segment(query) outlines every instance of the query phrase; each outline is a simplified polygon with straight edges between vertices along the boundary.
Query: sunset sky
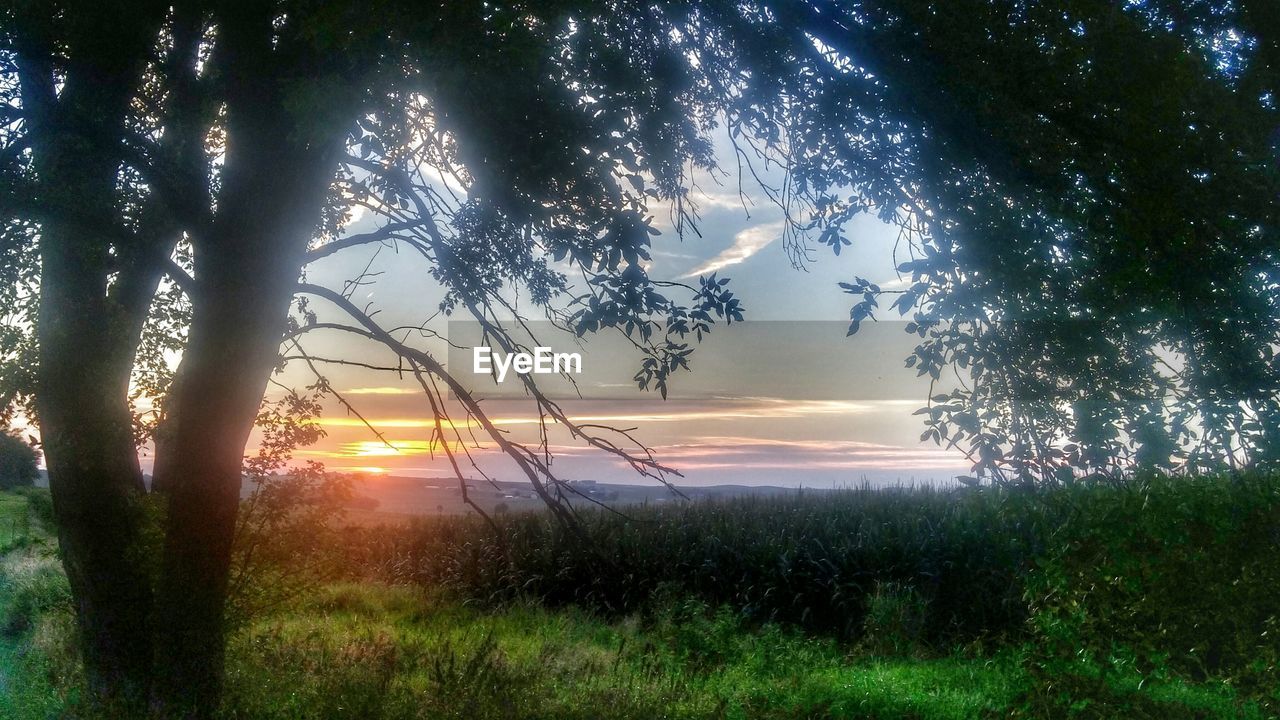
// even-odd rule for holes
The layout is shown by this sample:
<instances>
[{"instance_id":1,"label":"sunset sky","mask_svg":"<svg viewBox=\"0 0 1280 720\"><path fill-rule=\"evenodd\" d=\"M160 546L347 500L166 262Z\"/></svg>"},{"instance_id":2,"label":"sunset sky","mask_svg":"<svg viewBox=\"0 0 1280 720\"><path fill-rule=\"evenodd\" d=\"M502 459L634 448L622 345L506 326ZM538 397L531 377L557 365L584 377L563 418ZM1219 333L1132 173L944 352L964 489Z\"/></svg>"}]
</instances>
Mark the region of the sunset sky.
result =
<instances>
[{"instance_id":1,"label":"sunset sky","mask_svg":"<svg viewBox=\"0 0 1280 720\"><path fill-rule=\"evenodd\" d=\"M964 472L968 465L961 453L918 442L922 424L910 414L924 403L930 388L902 365L914 342L897 321L865 325L857 336L845 338L851 298L836 285L858 275L891 287L897 283L893 254L897 229L866 215L855 223L854 245L836 256L824 247L803 271L792 268L780 244L781 210L758 198L745 208L735 188L704 177L692 197L700 203L702 237L677 238L662 212L655 213L662 235L654 238L652 277L691 281L699 275L717 271L744 302L748 323L717 328L692 356L692 372L678 375L665 402L655 393L638 391L631 381L641 359L609 336L588 337L580 347L566 334L551 342L556 351L582 352L585 372L578 380L583 399L564 398L563 407L575 420L629 427L690 485L725 483L822 486L850 483L942 480ZM390 442L379 441L362 422L333 404L323 421L328 437L298 457L322 461L331 469L432 477L449 475L448 464L430 444L431 411L412 378L351 367L328 366L329 379ZM308 268L308 280L337 288L366 267L380 276L351 296L357 305L373 310L384 327L421 324L435 314L441 294L421 258L367 247L342 251ZM450 370L465 377L498 425L523 441L536 438L536 415L531 401L485 377L470 376L470 354L450 353L443 340L419 339L414 343L448 361ZM621 463L552 432L555 468L564 478L626 483L643 481ZM350 336L315 333L305 338L309 353L393 364L389 353L373 345L357 348ZM480 436L473 453L487 473L501 480L521 480L513 465ZM299 385L308 381L306 366L295 362L284 379ZM458 331L445 318L435 318L427 326L445 336ZM364 232L376 226L371 217L357 217L347 231ZM340 317L316 300L322 319Z\"/></svg>"}]
</instances>

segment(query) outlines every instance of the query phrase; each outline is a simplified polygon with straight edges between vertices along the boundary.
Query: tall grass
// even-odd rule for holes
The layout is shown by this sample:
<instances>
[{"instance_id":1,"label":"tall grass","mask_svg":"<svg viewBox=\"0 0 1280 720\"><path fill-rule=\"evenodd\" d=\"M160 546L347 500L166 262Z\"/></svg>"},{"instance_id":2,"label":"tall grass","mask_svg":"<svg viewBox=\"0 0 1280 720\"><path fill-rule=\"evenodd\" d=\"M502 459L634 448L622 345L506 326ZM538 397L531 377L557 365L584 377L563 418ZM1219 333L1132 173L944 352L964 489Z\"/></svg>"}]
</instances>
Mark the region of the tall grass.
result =
<instances>
[{"instance_id":1,"label":"tall grass","mask_svg":"<svg viewBox=\"0 0 1280 720\"><path fill-rule=\"evenodd\" d=\"M0 552L5 552L25 542L31 533L31 526L30 513L27 499L21 495L9 494L1 494L0 499Z\"/></svg>"},{"instance_id":2,"label":"tall grass","mask_svg":"<svg viewBox=\"0 0 1280 720\"><path fill-rule=\"evenodd\" d=\"M879 653L947 652L962 643L1028 643L1034 650L1029 661L1047 685L1087 695L1112 682L1141 684L1154 677L1223 678L1280 715L1280 476L1223 475L1181 478L1155 476L1084 482L1043 489L862 489L627 509L630 520L604 511L585 512L581 534L567 531L540 514L497 517L497 530L467 518L422 521L409 527L361 532L351 543L361 565L393 581L450 588L472 602L499 603L525 597L550 606L580 605L606 614L643 613L685 597L731 609L749 624L777 623L846 641Z\"/></svg>"},{"instance_id":3,"label":"tall grass","mask_svg":"<svg viewBox=\"0 0 1280 720\"><path fill-rule=\"evenodd\" d=\"M359 566L376 568L388 580L454 588L470 599L489 602L525 597L553 606L579 604L610 613L636 612L664 594L690 595L708 603L733 607L751 622L779 622L850 641L862 636L875 601L891 589L919 605L917 636L935 645L1022 632L1026 616L1021 577L1042 548L1055 517L1025 493L922 488L893 490L860 489L629 508L625 518L603 511L583 512L583 536L567 531L540 513L497 517L497 531L469 518L423 520L407 528L364 531L354 540Z\"/></svg>"}]
</instances>

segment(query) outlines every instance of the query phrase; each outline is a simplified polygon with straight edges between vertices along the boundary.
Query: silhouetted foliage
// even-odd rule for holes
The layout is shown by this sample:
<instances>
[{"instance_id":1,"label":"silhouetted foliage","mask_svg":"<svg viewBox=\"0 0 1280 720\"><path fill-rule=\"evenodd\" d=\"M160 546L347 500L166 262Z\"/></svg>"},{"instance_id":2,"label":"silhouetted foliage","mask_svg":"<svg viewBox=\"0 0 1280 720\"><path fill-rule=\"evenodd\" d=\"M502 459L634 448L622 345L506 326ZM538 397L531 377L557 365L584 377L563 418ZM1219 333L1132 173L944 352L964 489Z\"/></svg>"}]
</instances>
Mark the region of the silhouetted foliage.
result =
<instances>
[{"instance_id":1,"label":"silhouetted foliage","mask_svg":"<svg viewBox=\"0 0 1280 720\"><path fill-rule=\"evenodd\" d=\"M795 7L779 9L777 53L788 73L753 73L735 109L747 127L789 170L795 192L814 212L803 226L838 254L850 219L867 211L901 225L901 287L883 288L860 278L843 285L855 297L850 334L884 304L890 317L906 316L921 342L906 364L940 383L925 411L926 438L967 449L979 471L1052 480L1067 472L1113 471L1130 466L1194 469L1280 463L1280 391L1277 204L1280 182L1276 145L1278 60L1275 3L1057 2L883 0L850 4L814 3L820 16ZM798 234L797 254L812 254Z\"/></svg>"}]
</instances>

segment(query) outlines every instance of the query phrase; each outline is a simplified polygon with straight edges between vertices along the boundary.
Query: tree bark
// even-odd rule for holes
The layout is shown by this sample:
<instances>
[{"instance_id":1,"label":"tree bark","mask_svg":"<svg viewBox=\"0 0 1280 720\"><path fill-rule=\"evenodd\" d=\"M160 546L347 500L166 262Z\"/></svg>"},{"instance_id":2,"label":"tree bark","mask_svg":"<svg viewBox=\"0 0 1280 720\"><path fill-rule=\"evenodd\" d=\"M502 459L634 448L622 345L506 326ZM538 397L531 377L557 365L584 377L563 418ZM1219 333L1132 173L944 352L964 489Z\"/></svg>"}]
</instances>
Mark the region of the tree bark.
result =
<instances>
[{"instance_id":1,"label":"tree bark","mask_svg":"<svg viewBox=\"0 0 1280 720\"><path fill-rule=\"evenodd\" d=\"M60 291L56 261L45 259L40 330L40 376L39 419L56 514L61 555L75 601L90 701L106 706L138 706L146 697L151 674L150 583L142 537L142 483L127 400L130 360L103 351L102 329L86 327L85 301L70 278L65 292ZM46 228L46 236L57 234L54 228Z\"/></svg>"},{"instance_id":2,"label":"tree bark","mask_svg":"<svg viewBox=\"0 0 1280 720\"><path fill-rule=\"evenodd\" d=\"M34 191L41 222L41 298L38 322L37 412L57 521L61 556L74 598L90 704L128 712L143 708L151 677L150 580L143 541L142 483L128 401L128 384L139 334L159 276L150 242L135 246L121 224L113 201L119 160L115 147L100 138L118 136L141 67L164 10L155 2L131 8L125 26L118 21L126 12L106 1L78 18L75 48L79 54L58 91L52 67L52 45L42 34L41 20L17 13L13 21L24 28L15 41L24 108L28 111L36 180ZM109 256L111 248L137 262L123 266Z\"/></svg>"},{"instance_id":3,"label":"tree bark","mask_svg":"<svg viewBox=\"0 0 1280 720\"><path fill-rule=\"evenodd\" d=\"M243 454L271 373L278 361L280 340L285 331L292 289L312 227L306 220L317 216L328 176L317 182L314 174L283 192L253 192L277 178L269 158L256 158L249 164L257 178L249 180L243 193L226 199L220 214L227 213L203 255L197 254L197 290L188 347L184 355L181 381L170 400L174 425L168 429L157 464L166 474L156 478L167 489L168 511L163 567L157 598L157 668L156 702L168 717L206 717L216 707L221 687L225 635L224 612L236 516L241 498ZM282 204L308 211L279 213Z\"/></svg>"},{"instance_id":4,"label":"tree bark","mask_svg":"<svg viewBox=\"0 0 1280 720\"><path fill-rule=\"evenodd\" d=\"M282 80L264 71L271 55L269 16L221 26L228 87L228 147L216 218L207 236L195 238L195 282L192 324L178 382L171 391L163 443L157 449L157 480L168 497L166 541L156 604L156 680L153 697L155 709L165 717L208 718L216 709L220 698L225 646L224 614L236 517L241 497L243 455L286 329L292 292L336 166L345 128L314 128L287 108Z\"/></svg>"},{"instance_id":5,"label":"tree bark","mask_svg":"<svg viewBox=\"0 0 1280 720\"><path fill-rule=\"evenodd\" d=\"M119 717L211 717L220 698L225 639L224 610L245 447L278 352L296 282L358 97L306 107L297 97L312 91L319 54L303 43L282 51L273 35L274 5L230 5L217 8L219 87L224 91L228 143L214 217L179 219L196 249L192 323L179 380L171 390L155 471L168 499L165 540L158 583L152 592L154 560L144 545L144 493L128 401L129 382L139 335L173 242L137 236L122 224L115 196L121 136L133 93L168 6L154 3L133 8L106 0L92 12L75 16L65 79L60 90L53 64L55 42L41 42L42 20L35 19L19 53L24 107L31 123L40 204L32 214L43 223L37 407L57 515L62 553L76 605L92 711ZM202 14L187 12L185 28L198 41ZM171 212L191 214L185 204L168 203Z\"/></svg>"}]
</instances>

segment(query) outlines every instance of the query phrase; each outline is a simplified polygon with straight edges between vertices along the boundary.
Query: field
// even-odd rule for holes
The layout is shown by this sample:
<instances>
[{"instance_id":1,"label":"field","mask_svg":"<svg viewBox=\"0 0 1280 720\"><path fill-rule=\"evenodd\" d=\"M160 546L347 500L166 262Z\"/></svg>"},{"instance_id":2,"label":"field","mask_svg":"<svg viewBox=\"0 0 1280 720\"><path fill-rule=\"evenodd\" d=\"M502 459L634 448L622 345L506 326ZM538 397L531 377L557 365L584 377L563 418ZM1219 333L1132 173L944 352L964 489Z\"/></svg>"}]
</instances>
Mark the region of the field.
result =
<instances>
[{"instance_id":1,"label":"field","mask_svg":"<svg viewBox=\"0 0 1280 720\"><path fill-rule=\"evenodd\" d=\"M443 515L464 515L475 512L463 499L457 480L452 478L419 478L388 475L363 475L352 478L353 498L348 509L348 518L358 524L396 523L419 517L437 517ZM610 484L586 482L573 485L580 495L570 494L569 500L586 509L597 503L613 506L662 505L677 501L678 497L661 485ZM469 480L467 484L469 499L487 513L537 511L544 506L527 482ZM691 500L710 500L732 496L768 497L795 493L794 489L769 486L721 486L692 487L681 490ZM246 482L246 494L252 487Z\"/></svg>"},{"instance_id":2,"label":"field","mask_svg":"<svg viewBox=\"0 0 1280 720\"><path fill-rule=\"evenodd\" d=\"M1280 715L1280 607L1274 591L1280 583L1280 479L1260 475L1098 483L1051 490L851 490L631 508L627 518L608 512L584 512L583 535L563 530L539 513L504 513L495 530L476 518L446 517L296 536L337 570L312 577L309 589L239 616L229 651L225 718L297 718L1265 718ZM0 574L0 718L57 718L75 703L78 679L66 585L41 522L32 522L34 540L5 555ZM300 528L270 527L273 544L287 546ZM259 599L278 586L271 573L263 573Z\"/></svg>"}]
</instances>

